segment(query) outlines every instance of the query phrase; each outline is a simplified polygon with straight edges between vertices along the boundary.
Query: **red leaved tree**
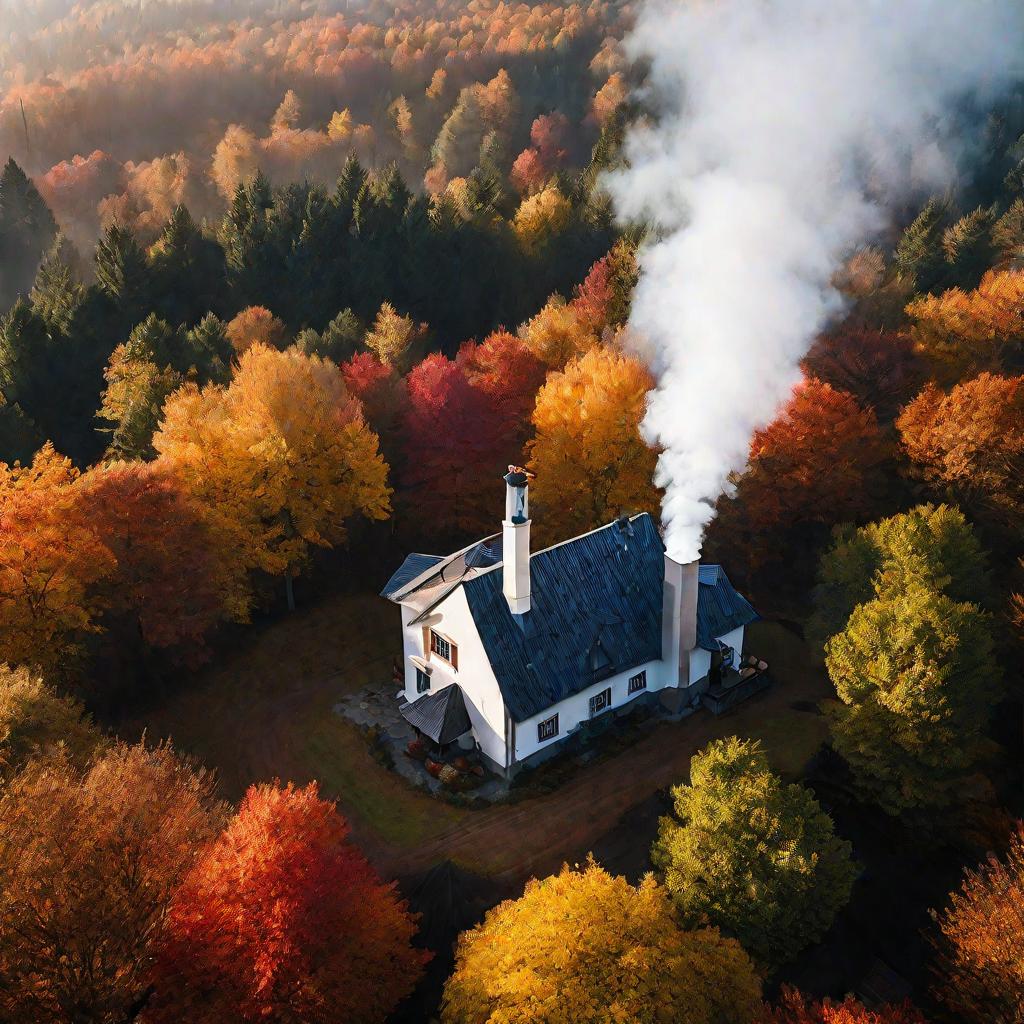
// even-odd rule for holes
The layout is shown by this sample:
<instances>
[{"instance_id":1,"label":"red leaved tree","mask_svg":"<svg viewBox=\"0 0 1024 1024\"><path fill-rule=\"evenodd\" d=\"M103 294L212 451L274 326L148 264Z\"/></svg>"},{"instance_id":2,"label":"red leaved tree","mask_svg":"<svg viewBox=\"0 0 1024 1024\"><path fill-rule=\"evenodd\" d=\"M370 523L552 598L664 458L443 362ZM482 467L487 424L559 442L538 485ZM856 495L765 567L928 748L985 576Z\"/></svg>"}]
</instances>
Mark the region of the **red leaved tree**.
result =
<instances>
[{"instance_id":1,"label":"red leaved tree","mask_svg":"<svg viewBox=\"0 0 1024 1024\"><path fill-rule=\"evenodd\" d=\"M594 333L599 334L608 321L610 309L614 296L613 269L610 256L605 256L593 264L582 284L577 287L571 306Z\"/></svg>"},{"instance_id":2,"label":"red leaved tree","mask_svg":"<svg viewBox=\"0 0 1024 1024\"><path fill-rule=\"evenodd\" d=\"M133 623L140 639L150 648L176 648L185 660L192 661L205 650L205 636L225 614L223 595L225 563L231 553L216 549L200 512L161 463L118 463L97 467L83 476L76 487L77 501L100 538L116 558L117 568L108 583L110 614Z\"/></svg>"},{"instance_id":3,"label":"red leaved tree","mask_svg":"<svg viewBox=\"0 0 1024 1024\"><path fill-rule=\"evenodd\" d=\"M419 533L433 525L449 539L468 539L496 529L503 509L502 475L506 465L521 454L517 439L505 436L502 413L483 390L472 385L461 367L441 354L432 354L415 367L407 377L408 402L403 420L404 452L403 466L397 498L408 520L414 516Z\"/></svg>"},{"instance_id":4,"label":"red leaved tree","mask_svg":"<svg viewBox=\"0 0 1024 1024\"><path fill-rule=\"evenodd\" d=\"M471 384L485 394L500 413L508 437L517 439L521 447L530 429L530 420L538 391L544 382L547 368L534 354L522 339L504 330L490 333L481 343L467 342L460 349L457 360ZM510 459L519 453L510 453Z\"/></svg>"},{"instance_id":5,"label":"red leaved tree","mask_svg":"<svg viewBox=\"0 0 1024 1024\"><path fill-rule=\"evenodd\" d=\"M797 386L789 403L769 426L755 433L751 443L749 466L738 482L735 497L720 502L720 515L710 534L722 550L742 551L742 558L733 553L732 560L758 567L773 557L787 558L788 545L798 542L802 550L808 550L808 528L823 533L838 522L866 520L876 510L882 478L881 467L889 451L873 410L861 407L851 395L811 377Z\"/></svg>"},{"instance_id":6,"label":"red leaved tree","mask_svg":"<svg viewBox=\"0 0 1024 1024\"><path fill-rule=\"evenodd\" d=\"M405 382L395 369L383 362L372 352L359 352L340 365L348 392L360 400L366 420L373 431L378 435L381 451L394 476L398 465L401 412L406 402Z\"/></svg>"},{"instance_id":7,"label":"red leaved tree","mask_svg":"<svg viewBox=\"0 0 1024 1024\"><path fill-rule=\"evenodd\" d=\"M876 1009L869 1009L851 996L840 1002L830 1000L812 1001L795 989L784 985L778 1005L766 1008L759 1024L926 1024L925 1018L909 1001L898 1005L886 1004Z\"/></svg>"},{"instance_id":8,"label":"red leaved tree","mask_svg":"<svg viewBox=\"0 0 1024 1024\"><path fill-rule=\"evenodd\" d=\"M201 1024L232 1022L316 1022L320 1024L380 1024L413 988L429 955L410 946L416 924L391 885L383 883L359 851L347 841L348 827L332 803L319 798L315 783L301 789L265 784L249 788L236 816L196 863L175 896L156 957L152 1019L159 1022Z\"/></svg>"}]
</instances>

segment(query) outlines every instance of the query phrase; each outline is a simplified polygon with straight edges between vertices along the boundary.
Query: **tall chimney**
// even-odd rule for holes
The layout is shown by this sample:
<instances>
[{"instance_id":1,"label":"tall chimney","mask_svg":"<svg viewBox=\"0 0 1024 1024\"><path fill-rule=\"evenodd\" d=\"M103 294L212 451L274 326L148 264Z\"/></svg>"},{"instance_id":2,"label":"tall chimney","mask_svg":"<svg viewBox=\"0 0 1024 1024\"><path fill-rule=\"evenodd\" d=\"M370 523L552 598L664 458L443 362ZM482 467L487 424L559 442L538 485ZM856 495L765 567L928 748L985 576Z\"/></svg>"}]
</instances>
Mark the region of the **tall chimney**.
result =
<instances>
[{"instance_id":1,"label":"tall chimney","mask_svg":"<svg viewBox=\"0 0 1024 1024\"><path fill-rule=\"evenodd\" d=\"M503 561L503 591L513 615L520 615L530 611L530 524L528 505L528 482L531 474L520 467L510 465L504 479L506 483L506 504L502 535L503 539L502 557Z\"/></svg>"},{"instance_id":2,"label":"tall chimney","mask_svg":"<svg viewBox=\"0 0 1024 1024\"><path fill-rule=\"evenodd\" d=\"M696 616L697 612L699 559L684 564L677 562L666 554L664 558L665 568L663 591L663 623L662 654L663 660L678 666L678 687L690 686L690 654L697 644Z\"/></svg>"}]
</instances>

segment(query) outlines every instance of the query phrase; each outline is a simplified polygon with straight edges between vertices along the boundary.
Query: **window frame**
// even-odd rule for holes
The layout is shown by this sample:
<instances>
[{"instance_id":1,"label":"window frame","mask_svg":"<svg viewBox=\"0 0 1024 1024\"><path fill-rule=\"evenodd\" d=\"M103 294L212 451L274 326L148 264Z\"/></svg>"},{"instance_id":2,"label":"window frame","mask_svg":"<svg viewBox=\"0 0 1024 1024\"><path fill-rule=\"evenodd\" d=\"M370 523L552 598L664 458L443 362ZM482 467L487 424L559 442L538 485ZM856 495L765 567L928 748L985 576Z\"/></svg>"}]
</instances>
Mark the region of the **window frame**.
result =
<instances>
[{"instance_id":1,"label":"window frame","mask_svg":"<svg viewBox=\"0 0 1024 1024\"><path fill-rule=\"evenodd\" d=\"M632 695L647 690L647 679L646 668L640 672L630 677L627 684L627 695Z\"/></svg>"},{"instance_id":2,"label":"window frame","mask_svg":"<svg viewBox=\"0 0 1024 1024\"><path fill-rule=\"evenodd\" d=\"M559 713L558 712L537 724L538 743L543 743L555 738L559 735L560 731L559 722ZM553 731L545 732L545 728L553 726Z\"/></svg>"},{"instance_id":3,"label":"window frame","mask_svg":"<svg viewBox=\"0 0 1024 1024\"><path fill-rule=\"evenodd\" d=\"M429 627L428 637L427 656L435 656L442 661L451 666L454 670L458 671L458 645L448 637ZM445 645L448 651L447 655L438 650L437 641Z\"/></svg>"},{"instance_id":4,"label":"window frame","mask_svg":"<svg viewBox=\"0 0 1024 1024\"><path fill-rule=\"evenodd\" d=\"M590 697L588 702L589 716L592 720L612 708L612 691L610 686L606 688ZM597 707L597 702L603 700L604 702L601 707Z\"/></svg>"},{"instance_id":5,"label":"window frame","mask_svg":"<svg viewBox=\"0 0 1024 1024\"><path fill-rule=\"evenodd\" d=\"M423 670L417 665L415 665L416 677L416 692L419 694L429 692L431 685L431 681L430 674Z\"/></svg>"}]
</instances>

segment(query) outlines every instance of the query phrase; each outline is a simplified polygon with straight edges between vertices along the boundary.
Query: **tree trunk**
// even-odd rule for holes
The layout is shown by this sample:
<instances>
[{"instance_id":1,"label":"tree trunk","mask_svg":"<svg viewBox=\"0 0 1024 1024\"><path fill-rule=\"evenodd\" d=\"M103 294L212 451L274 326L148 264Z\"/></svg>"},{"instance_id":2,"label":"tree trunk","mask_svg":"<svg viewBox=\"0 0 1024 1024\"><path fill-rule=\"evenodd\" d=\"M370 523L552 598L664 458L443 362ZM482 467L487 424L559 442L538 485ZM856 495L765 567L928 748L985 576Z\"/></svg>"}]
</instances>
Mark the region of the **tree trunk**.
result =
<instances>
[{"instance_id":1,"label":"tree trunk","mask_svg":"<svg viewBox=\"0 0 1024 1024\"><path fill-rule=\"evenodd\" d=\"M293 582L293 578L289 572L286 576L285 584L287 605L288 611L291 612L295 611L295 604Z\"/></svg>"}]
</instances>

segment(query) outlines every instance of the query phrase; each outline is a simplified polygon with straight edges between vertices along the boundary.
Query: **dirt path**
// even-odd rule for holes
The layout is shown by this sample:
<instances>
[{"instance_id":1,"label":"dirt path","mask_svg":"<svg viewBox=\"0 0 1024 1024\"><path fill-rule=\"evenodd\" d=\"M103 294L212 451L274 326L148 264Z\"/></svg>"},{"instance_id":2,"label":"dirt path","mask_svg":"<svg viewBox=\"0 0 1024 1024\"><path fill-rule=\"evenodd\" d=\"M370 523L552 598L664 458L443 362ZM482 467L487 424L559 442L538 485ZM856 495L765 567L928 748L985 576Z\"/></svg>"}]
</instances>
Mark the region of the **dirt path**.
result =
<instances>
[{"instance_id":1,"label":"dirt path","mask_svg":"<svg viewBox=\"0 0 1024 1024\"><path fill-rule=\"evenodd\" d=\"M341 597L252 634L235 653L195 679L164 704L120 730L127 737L146 731L151 740L171 736L178 747L218 770L225 796L237 800L251 783L279 778L301 784L318 779L323 794L335 798L351 825L353 838L384 875L409 878L448 858L509 885L582 859L626 814L664 788L686 778L691 756L712 738L732 734L760 738L777 768L794 776L826 735L823 717L811 710L832 691L822 672L810 664L801 640L778 624L759 623L751 628L750 647L771 661L777 685L719 720L703 711L678 723L662 723L610 759L583 766L553 793L481 810L455 807L419 792L374 760L363 737L331 710L338 697L389 671L395 630L390 608L369 595ZM619 846L628 845L629 823L617 830Z\"/></svg>"},{"instance_id":2,"label":"dirt path","mask_svg":"<svg viewBox=\"0 0 1024 1024\"><path fill-rule=\"evenodd\" d=\"M564 862L578 863L627 812L662 789L687 778L691 756L711 740L726 735L764 736L763 723L780 717L790 718L808 755L814 751L822 735L821 717L813 712L793 710L794 701L818 701L829 695L824 685L796 689L778 685L719 719L704 711L680 722L660 724L624 751L607 760L580 768L577 774L551 794L530 798L512 806L498 806L474 812L468 819L412 850L373 851L379 868L394 876L412 874L446 858L486 872L508 883L556 871Z\"/></svg>"}]
</instances>

